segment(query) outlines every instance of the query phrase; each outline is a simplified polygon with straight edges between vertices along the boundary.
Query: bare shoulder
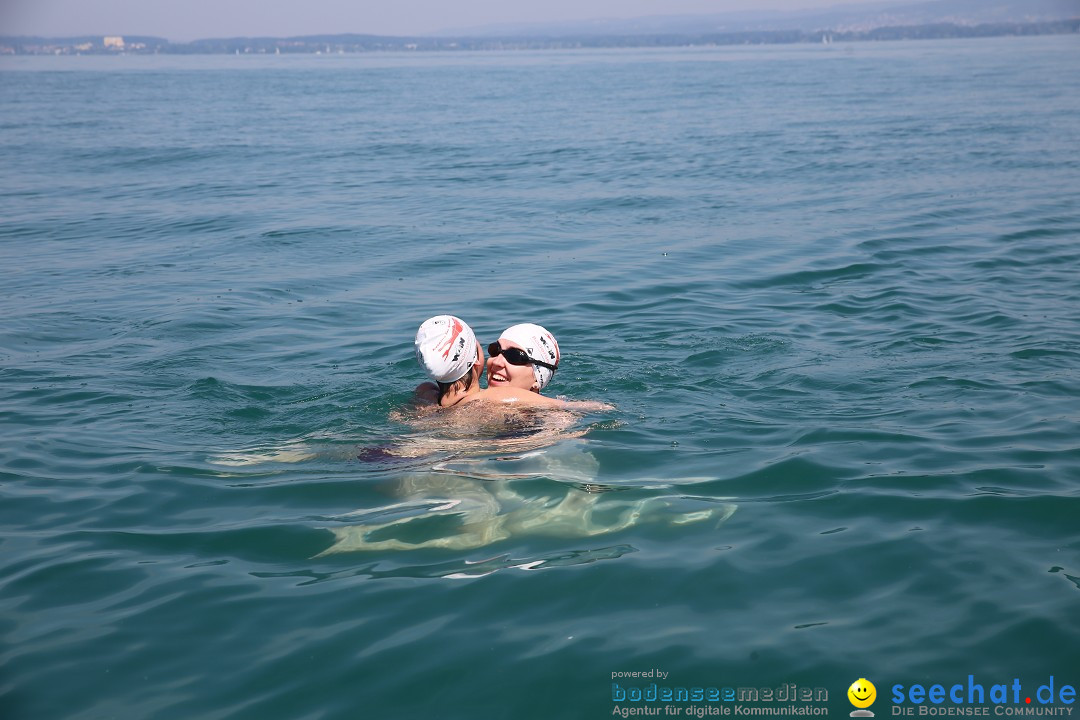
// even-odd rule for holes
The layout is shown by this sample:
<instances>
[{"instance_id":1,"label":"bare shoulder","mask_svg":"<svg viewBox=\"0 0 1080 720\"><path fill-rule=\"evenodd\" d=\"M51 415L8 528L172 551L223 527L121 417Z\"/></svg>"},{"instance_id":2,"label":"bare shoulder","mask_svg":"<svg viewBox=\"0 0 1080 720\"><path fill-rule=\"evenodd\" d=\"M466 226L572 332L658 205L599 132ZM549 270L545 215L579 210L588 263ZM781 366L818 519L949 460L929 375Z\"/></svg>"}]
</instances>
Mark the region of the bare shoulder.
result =
<instances>
[{"instance_id":1,"label":"bare shoulder","mask_svg":"<svg viewBox=\"0 0 1080 720\"><path fill-rule=\"evenodd\" d=\"M414 392L413 403L420 405L424 405L437 404L439 397L439 388L434 382L426 382L417 386Z\"/></svg>"},{"instance_id":2,"label":"bare shoulder","mask_svg":"<svg viewBox=\"0 0 1080 720\"><path fill-rule=\"evenodd\" d=\"M477 399L489 402L512 404L518 407L560 407L563 403L529 391L507 386L490 387L477 394Z\"/></svg>"},{"instance_id":3,"label":"bare shoulder","mask_svg":"<svg viewBox=\"0 0 1080 720\"><path fill-rule=\"evenodd\" d=\"M572 401L544 396L533 392L511 387L501 386L483 390L480 394L480 399L490 402L512 404L517 407L545 408L575 410L584 412L614 409L610 404L590 401Z\"/></svg>"}]
</instances>

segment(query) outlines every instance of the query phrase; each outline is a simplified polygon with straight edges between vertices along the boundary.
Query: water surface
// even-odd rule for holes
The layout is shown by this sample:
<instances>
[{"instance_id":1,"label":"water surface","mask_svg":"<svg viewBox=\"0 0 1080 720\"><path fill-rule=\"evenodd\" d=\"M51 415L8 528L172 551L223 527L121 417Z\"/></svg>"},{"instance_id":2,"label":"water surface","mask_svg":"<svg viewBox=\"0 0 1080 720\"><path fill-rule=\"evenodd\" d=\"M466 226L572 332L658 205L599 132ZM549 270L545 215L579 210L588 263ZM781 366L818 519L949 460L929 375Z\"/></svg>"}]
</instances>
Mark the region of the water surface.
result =
<instances>
[{"instance_id":1,"label":"water surface","mask_svg":"<svg viewBox=\"0 0 1080 720\"><path fill-rule=\"evenodd\" d=\"M0 63L0 303L0 716L16 718L527 718L611 716L611 672L662 668L677 685L827 687L831 717L849 712L845 689L860 676L878 684L878 713L888 713L888 686L941 682L1077 682L1080 517L1080 195L1080 44L1068 37L705 49L291 57L4 58ZM550 392L615 403L617 410L576 420L589 460L566 470L535 464L509 482L526 509L601 487L600 499L692 498L672 512L733 505L708 523L639 522L601 535L517 532L479 548L332 552L333 528L403 500L402 483L455 458L450 450L404 462L357 460L364 449L396 443L412 430L391 416L421 379L410 340L422 319L446 311L463 316L486 344L510 323L538 321L556 333L565 356ZM489 478L473 477L468 491L496 491Z\"/></svg>"}]
</instances>

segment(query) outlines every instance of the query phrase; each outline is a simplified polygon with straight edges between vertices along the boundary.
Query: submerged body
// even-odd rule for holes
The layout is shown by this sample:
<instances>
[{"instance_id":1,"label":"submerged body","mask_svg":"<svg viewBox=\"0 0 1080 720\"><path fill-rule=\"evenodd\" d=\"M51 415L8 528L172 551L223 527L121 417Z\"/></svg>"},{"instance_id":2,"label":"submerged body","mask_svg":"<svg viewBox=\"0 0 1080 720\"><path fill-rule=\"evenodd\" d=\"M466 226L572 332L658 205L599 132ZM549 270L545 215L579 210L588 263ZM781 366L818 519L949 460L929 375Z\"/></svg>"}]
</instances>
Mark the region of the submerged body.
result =
<instances>
[{"instance_id":1,"label":"submerged body","mask_svg":"<svg viewBox=\"0 0 1080 720\"><path fill-rule=\"evenodd\" d=\"M707 521L722 522L734 512L735 505L718 499L684 494L667 482L638 481L634 486L596 485L600 465L583 440L567 440L550 447L514 455L462 458L434 463L429 470L412 472L395 483L395 492L401 501L386 506L359 510L342 517L343 526L330 528L335 541L322 555L351 551L408 550L427 548L468 549L482 547L517 536L537 535L575 538L614 533L645 521L678 525ZM710 478L684 478L677 483L680 487Z\"/></svg>"},{"instance_id":2,"label":"submerged body","mask_svg":"<svg viewBox=\"0 0 1080 720\"><path fill-rule=\"evenodd\" d=\"M644 522L676 526L710 521L715 525L730 517L736 507L725 499L689 494L694 484L714 480L708 477L666 478L662 480L636 479L631 483L602 479L600 464L585 439L580 414L567 411L531 410L507 406L494 408L472 403L448 409L421 408L397 415L410 429L390 444L360 451L360 459L380 464L380 472L400 464L400 474L389 482L390 502L337 516L331 545L319 555L358 551L409 550L430 548L473 549L521 536L583 538L615 533ZM226 455L211 460L217 464L238 466L272 462L298 462L316 458L312 447L296 444L284 448Z\"/></svg>"}]
</instances>

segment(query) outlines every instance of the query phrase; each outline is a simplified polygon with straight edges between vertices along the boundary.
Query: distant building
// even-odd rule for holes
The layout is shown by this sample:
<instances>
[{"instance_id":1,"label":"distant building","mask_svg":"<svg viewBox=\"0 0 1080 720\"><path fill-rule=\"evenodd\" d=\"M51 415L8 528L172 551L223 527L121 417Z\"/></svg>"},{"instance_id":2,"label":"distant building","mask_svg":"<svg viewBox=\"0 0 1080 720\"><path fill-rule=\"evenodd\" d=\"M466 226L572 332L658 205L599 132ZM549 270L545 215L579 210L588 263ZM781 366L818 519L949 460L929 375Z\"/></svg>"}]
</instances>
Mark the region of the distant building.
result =
<instances>
[{"instance_id":1,"label":"distant building","mask_svg":"<svg viewBox=\"0 0 1080 720\"><path fill-rule=\"evenodd\" d=\"M122 36L107 36L102 39L105 49L112 49L123 50L125 46L124 40Z\"/></svg>"}]
</instances>

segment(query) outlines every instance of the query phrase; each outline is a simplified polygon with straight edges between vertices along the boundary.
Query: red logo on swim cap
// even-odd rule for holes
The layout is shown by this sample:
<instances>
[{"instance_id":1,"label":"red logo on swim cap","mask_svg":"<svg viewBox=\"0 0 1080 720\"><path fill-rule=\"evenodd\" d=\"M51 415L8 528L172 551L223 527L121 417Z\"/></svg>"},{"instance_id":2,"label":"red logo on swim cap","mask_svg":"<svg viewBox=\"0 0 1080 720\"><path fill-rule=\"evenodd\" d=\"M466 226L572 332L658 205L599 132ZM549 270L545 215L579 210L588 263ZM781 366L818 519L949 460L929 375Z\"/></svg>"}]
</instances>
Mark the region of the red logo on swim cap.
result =
<instances>
[{"instance_id":1,"label":"red logo on swim cap","mask_svg":"<svg viewBox=\"0 0 1080 720\"><path fill-rule=\"evenodd\" d=\"M446 348L442 355L444 359L448 358L455 341L463 330L463 327L460 321L456 318L451 318L452 325L450 329L451 331L451 335L448 341L446 341ZM439 346L435 347L437 351Z\"/></svg>"},{"instance_id":2,"label":"red logo on swim cap","mask_svg":"<svg viewBox=\"0 0 1080 720\"><path fill-rule=\"evenodd\" d=\"M559 347L553 336L549 332L545 336L541 336L540 339L543 344L548 345L548 340L550 340L551 347L548 347L548 355L553 361L553 365L558 365L559 359Z\"/></svg>"}]
</instances>

